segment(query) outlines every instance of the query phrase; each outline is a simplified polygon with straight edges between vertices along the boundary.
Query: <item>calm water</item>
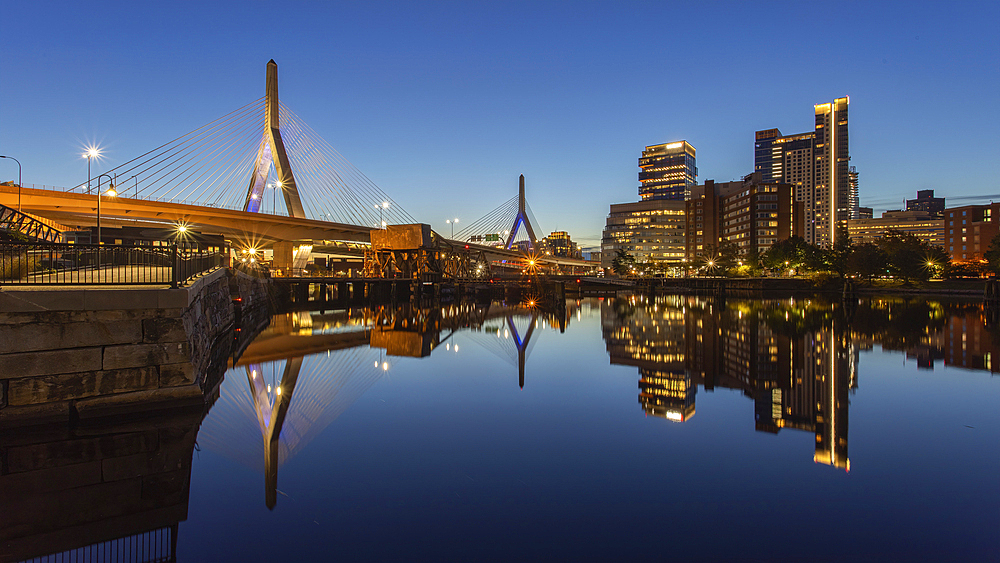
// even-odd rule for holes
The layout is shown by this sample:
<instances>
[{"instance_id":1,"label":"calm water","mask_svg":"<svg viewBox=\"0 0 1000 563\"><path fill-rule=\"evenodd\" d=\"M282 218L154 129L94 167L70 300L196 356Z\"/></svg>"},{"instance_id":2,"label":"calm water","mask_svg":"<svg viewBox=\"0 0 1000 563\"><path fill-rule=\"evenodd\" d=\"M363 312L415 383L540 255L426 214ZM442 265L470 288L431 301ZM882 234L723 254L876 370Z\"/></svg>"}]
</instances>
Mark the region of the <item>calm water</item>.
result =
<instances>
[{"instance_id":1,"label":"calm water","mask_svg":"<svg viewBox=\"0 0 1000 563\"><path fill-rule=\"evenodd\" d=\"M499 306L403 311L302 313L278 316L227 375L220 396L197 433L187 519L178 527L178 561L406 560L605 560L986 561L1000 558L1000 425L999 328L987 326L978 303L876 300L853 307L803 300L748 301L674 297L638 298L570 301L563 315Z\"/></svg>"}]
</instances>

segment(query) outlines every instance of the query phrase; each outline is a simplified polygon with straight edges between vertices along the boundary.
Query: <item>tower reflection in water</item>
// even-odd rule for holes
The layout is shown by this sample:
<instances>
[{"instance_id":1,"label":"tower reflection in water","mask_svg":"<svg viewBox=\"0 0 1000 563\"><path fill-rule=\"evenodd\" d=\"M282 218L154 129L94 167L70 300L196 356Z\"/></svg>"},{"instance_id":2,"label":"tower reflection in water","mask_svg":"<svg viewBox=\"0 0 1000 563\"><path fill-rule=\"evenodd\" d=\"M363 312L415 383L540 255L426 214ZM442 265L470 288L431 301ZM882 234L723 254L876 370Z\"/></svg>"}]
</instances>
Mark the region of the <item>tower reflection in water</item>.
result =
<instances>
[{"instance_id":1,"label":"tower reflection in water","mask_svg":"<svg viewBox=\"0 0 1000 563\"><path fill-rule=\"evenodd\" d=\"M347 310L333 313L293 313L274 317L272 325L253 342L227 376L246 382L220 397L202 427L198 442L263 473L268 507L277 503L278 468L334 421L402 357L421 358L440 350L458 350L452 335L464 330L469 340L515 368L520 388L532 377L528 360L542 328L564 332L583 307L600 307L602 330L611 363L638 367L638 402L645 414L683 423L695 416L698 388L711 392L718 388L737 390L754 401L755 430L775 434L787 428L815 434L814 461L849 471L848 439L850 395L857 389L859 352L880 345L883 349L904 351L922 369L933 368L935 359L970 369L993 369L993 334L980 305L897 300L874 300L854 305L811 299L726 300L689 296L634 297L568 302L561 310L544 312L532 307L499 303Z\"/></svg>"},{"instance_id":2,"label":"tower reflection in water","mask_svg":"<svg viewBox=\"0 0 1000 563\"><path fill-rule=\"evenodd\" d=\"M470 303L423 307L406 304L396 308L356 309L328 313L298 312L274 316L269 327L257 337L225 376L243 380L245 384L224 386L200 432L198 443L265 475L265 505L273 509L278 500L278 469L331 424L389 370L393 357L423 358L438 349L452 350L451 336L462 329L479 333L472 340L518 369L520 387L524 386L525 366L537 327L543 324L566 328L573 306L556 316L520 305Z\"/></svg>"},{"instance_id":3,"label":"tower reflection in water","mask_svg":"<svg viewBox=\"0 0 1000 563\"><path fill-rule=\"evenodd\" d=\"M689 420L696 413L696 395L699 385L709 392L718 387L738 390L755 402L755 426L758 431L776 433L785 428L814 432L816 437L815 461L849 471L848 444L849 393L857 388L858 347L853 343L847 328L848 318L839 306L792 299L730 302L702 297L671 296L652 299L637 296L607 300L601 308L603 333L612 364L637 366L639 373L639 402L646 413L678 422Z\"/></svg>"}]
</instances>

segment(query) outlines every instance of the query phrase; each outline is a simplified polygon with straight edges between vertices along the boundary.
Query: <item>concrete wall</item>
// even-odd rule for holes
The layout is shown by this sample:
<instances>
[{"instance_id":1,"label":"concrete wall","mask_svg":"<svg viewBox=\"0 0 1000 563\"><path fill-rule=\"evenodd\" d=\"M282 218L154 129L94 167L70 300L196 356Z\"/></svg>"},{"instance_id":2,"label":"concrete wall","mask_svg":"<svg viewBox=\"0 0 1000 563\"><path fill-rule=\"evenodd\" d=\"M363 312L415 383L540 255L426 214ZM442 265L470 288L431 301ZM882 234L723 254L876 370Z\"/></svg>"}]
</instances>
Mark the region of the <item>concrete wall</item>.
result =
<instances>
[{"instance_id":1,"label":"concrete wall","mask_svg":"<svg viewBox=\"0 0 1000 563\"><path fill-rule=\"evenodd\" d=\"M181 401L201 404L221 376L206 378L211 364L229 353L230 348L216 354L217 343L227 338L232 342L233 310L231 288L248 293L243 309L266 306L266 280L218 269L186 288L72 289L2 290L0 298L0 426L112 415L130 410L139 403L148 409Z\"/></svg>"}]
</instances>

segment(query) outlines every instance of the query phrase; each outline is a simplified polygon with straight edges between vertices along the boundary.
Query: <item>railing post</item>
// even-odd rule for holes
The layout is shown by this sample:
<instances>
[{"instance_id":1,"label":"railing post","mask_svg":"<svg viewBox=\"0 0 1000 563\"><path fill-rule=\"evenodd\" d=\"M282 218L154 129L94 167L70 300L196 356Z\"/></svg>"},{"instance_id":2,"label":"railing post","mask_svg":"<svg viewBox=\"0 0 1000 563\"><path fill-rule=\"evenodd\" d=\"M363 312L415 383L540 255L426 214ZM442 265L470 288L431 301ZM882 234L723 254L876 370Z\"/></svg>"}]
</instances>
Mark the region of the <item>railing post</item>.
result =
<instances>
[{"instance_id":1,"label":"railing post","mask_svg":"<svg viewBox=\"0 0 1000 563\"><path fill-rule=\"evenodd\" d=\"M179 285L179 281L178 277L180 264L179 265L178 247L176 243L174 243L171 248L172 260L172 277L171 288L177 289Z\"/></svg>"}]
</instances>

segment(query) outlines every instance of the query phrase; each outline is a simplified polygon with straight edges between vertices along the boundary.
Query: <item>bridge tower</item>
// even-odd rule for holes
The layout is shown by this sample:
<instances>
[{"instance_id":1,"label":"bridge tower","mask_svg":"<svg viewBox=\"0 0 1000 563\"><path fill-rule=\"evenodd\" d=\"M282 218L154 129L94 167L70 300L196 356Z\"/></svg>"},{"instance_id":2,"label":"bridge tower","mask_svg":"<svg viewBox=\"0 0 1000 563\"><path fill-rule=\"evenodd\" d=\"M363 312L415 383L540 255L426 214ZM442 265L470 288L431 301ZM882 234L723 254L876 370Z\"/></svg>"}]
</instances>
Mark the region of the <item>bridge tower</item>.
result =
<instances>
[{"instance_id":1,"label":"bridge tower","mask_svg":"<svg viewBox=\"0 0 1000 563\"><path fill-rule=\"evenodd\" d=\"M526 211L525 186L523 173L519 179L518 212L514 219L510 234L505 246L508 251L512 248L514 239L519 227L524 226L529 238L529 245L532 250L537 246L537 238L532 224L528 217Z\"/></svg>"},{"instance_id":2,"label":"bridge tower","mask_svg":"<svg viewBox=\"0 0 1000 563\"><path fill-rule=\"evenodd\" d=\"M277 74L277 63L271 58L266 67L265 118L265 128L259 148L243 211L256 212L260 210L268 180L269 170L272 164L278 177L275 182L282 193L289 216L302 218L306 217L297 189L296 183L280 132L279 108Z\"/></svg>"}]
</instances>

